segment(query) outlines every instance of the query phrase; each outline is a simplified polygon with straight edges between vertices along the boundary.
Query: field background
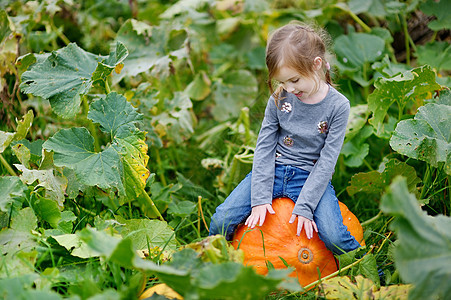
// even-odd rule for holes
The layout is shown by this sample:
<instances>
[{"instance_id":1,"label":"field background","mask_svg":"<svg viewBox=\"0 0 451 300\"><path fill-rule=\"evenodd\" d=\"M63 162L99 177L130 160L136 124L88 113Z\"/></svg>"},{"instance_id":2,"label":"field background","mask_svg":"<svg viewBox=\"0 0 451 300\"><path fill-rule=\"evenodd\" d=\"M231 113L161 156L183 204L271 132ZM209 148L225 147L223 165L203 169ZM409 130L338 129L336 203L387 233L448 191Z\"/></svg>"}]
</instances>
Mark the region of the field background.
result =
<instances>
[{"instance_id":1,"label":"field background","mask_svg":"<svg viewBox=\"0 0 451 300\"><path fill-rule=\"evenodd\" d=\"M242 1L184 0L177 1L109 0L0 1L0 252L0 297L24 299L135 299L147 288L163 281L187 299L315 299L333 295L331 291L343 287L336 299L347 299L348 295L393 299L410 295L408 299L445 299L451 295L451 197L450 193L451 155L451 61L449 1L353 0L349 1L253 0ZM234 251L222 239L204 241L213 211L251 169L254 147L269 94L264 56L267 33L293 20L313 22L327 29L331 36L333 80L351 102L351 114L344 145L332 180L338 196L362 222L367 247L340 259L342 266L352 265L333 280L305 293L282 271L274 271L266 278L241 265ZM194 251L179 248L189 244ZM385 273L380 279L378 269Z\"/></svg>"}]
</instances>

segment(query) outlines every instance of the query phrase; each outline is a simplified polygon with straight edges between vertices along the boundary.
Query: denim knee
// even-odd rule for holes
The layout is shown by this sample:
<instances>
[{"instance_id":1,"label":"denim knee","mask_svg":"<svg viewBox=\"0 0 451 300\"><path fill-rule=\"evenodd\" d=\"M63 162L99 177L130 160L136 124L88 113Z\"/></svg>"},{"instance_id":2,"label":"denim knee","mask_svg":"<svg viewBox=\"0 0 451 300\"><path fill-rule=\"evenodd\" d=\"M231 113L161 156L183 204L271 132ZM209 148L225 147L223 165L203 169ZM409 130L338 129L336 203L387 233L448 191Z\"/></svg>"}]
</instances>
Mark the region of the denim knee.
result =
<instances>
[{"instance_id":1,"label":"denim knee","mask_svg":"<svg viewBox=\"0 0 451 300\"><path fill-rule=\"evenodd\" d=\"M335 254L340 255L356 249L360 247L360 244L356 240L350 233L349 231L334 232L332 231L323 230L318 232L320 239L324 242L325 246Z\"/></svg>"}]
</instances>

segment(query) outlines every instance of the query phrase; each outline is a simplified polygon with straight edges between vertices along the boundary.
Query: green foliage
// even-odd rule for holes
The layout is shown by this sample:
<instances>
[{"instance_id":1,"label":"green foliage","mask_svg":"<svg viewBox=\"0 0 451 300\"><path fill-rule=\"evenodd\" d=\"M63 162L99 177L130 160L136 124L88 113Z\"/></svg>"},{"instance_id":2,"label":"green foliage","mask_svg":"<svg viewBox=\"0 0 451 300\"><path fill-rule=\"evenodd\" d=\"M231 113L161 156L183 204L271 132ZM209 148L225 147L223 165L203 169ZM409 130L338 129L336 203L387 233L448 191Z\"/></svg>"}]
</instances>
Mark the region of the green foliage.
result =
<instances>
[{"instance_id":1,"label":"green foliage","mask_svg":"<svg viewBox=\"0 0 451 300\"><path fill-rule=\"evenodd\" d=\"M383 122L392 104L396 103L398 107L398 122L404 114L405 107L417 99L423 100L427 99L428 95L440 89L440 85L436 83L434 73L430 67L424 66L408 71L391 78L380 78L375 83L375 90L368 98L369 109L373 112L373 116L369 121L374 127L378 136L388 138L392 130L387 122Z\"/></svg>"},{"instance_id":2,"label":"green foliage","mask_svg":"<svg viewBox=\"0 0 451 300\"><path fill-rule=\"evenodd\" d=\"M396 217L390 227L397 232L399 242L395 248L395 262L402 278L407 281L414 284L414 288L409 295L409 299L440 298L446 297L451 291L448 282L451 275L450 271L451 253L451 235L448 229L451 225L451 220L448 216L438 215L434 217L426 215L419 207L414 195L410 194L407 187L406 180L398 177L394 181L390 186L388 193L383 197L381 204L381 209L386 213L392 214Z\"/></svg>"},{"instance_id":3,"label":"green foliage","mask_svg":"<svg viewBox=\"0 0 451 300\"><path fill-rule=\"evenodd\" d=\"M112 70L125 59L128 54L127 50L122 43L117 43L116 48L108 57L92 54L83 50L75 44L72 43L67 46L57 51L53 51L45 60L32 65L27 71L22 74L20 87L24 92L39 96L49 100L55 113L63 117L68 118L74 117L78 112L81 101L81 96L87 94L95 82L100 81L105 81L106 77L111 74Z\"/></svg>"},{"instance_id":4,"label":"green foliage","mask_svg":"<svg viewBox=\"0 0 451 300\"><path fill-rule=\"evenodd\" d=\"M450 85L449 48L443 29L449 29L448 1L332 1L308 2L295 0L211 1L72 1L68 0L0 1L0 223L2 227L0 233L0 294L3 298L136 299L146 285L162 281L188 299L232 298L237 299L313 299L319 296L338 297L361 295L402 298L410 288L413 299L426 295L446 295L446 255L440 266L429 253L447 253L445 242L438 241L445 217L425 218L416 205L415 213L403 201L414 194L425 211L435 215L449 215L451 210L449 178L449 119L450 93L440 89ZM287 277L289 270L273 270L265 277L242 265L240 251L234 251L221 236L206 238L208 223L216 207L251 169L257 135L269 93L266 85L265 46L269 32L292 20L316 22L332 34L336 59L328 57L338 89L351 100L351 112L344 145L333 179L337 194L363 222L368 254L342 276L325 283L322 292L316 289L300 294L298 282ZM341 267L354 262L362 253L357 251L339 258ZM417 20L430 28L421 41L415 37ZM406 190L397 191L396 175L403 175L407 181ZM387 286L379 286L378 268L384 269ZM392 214L396 215L394 225L399 239L388 229ZM418 256L424 273L414 270ZM422 225L428 228L430 236L423 235ZM393 285L409 281L415 286ZM387 205L386 199L403 198ZM395 212L395 204L406 205ZM435 20L422 19L425 13Z\"/></svg>"},{"instance_id":5,"label":"green foliage","mask_svg":"<svg viewBox=\"0 0 451 300\"><path fill-rule=\"evenodd\" d=\"M444 169L447 174L451 176L451 156L450 152L451 146L451 106L448 104L429 103L424 106L420 107L414 119L406 120L399 122L390 141L391 146L395 151L413 158L425 161L436 167L444 163ZM450 91L442 93L441 97L450 99Z\"/></svg>"}]
</instances>

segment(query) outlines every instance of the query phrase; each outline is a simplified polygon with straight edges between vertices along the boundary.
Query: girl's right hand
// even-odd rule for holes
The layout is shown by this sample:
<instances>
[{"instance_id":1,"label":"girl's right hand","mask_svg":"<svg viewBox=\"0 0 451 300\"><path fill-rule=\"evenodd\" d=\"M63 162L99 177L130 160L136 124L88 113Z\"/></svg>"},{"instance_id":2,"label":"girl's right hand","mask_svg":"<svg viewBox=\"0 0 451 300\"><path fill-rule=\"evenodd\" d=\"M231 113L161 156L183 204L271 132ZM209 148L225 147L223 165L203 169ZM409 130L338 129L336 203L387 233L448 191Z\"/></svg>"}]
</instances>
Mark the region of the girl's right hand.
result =
<instances>
[{"instance_id":1,"label":"girl's right hand","mask_svg":"<svg viewBox=\"0 0 451 300\"><path fill-rule=\"evenodd\" d=\"M265 220L267 211L271 214L275 214L275 212L273 209L271 204L265 204L261 205L253 206L251 214L247 219L245 223L245 225L253 229L256 226L257 222L259 226L262 226Z\"/></svg>"}]
</instances>

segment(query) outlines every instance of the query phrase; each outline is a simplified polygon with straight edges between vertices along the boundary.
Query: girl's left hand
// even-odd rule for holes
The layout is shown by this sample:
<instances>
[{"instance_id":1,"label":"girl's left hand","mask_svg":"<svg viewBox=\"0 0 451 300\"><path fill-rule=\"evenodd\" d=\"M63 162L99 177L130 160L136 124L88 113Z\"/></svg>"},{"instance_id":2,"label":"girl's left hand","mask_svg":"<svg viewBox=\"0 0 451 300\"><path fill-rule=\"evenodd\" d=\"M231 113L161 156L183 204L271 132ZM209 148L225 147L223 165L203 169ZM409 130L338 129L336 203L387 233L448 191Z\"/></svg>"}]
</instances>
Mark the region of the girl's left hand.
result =
<instances>
[{"instance_id":1,"label":"girl's left hand","mask_svg":"<svg viewBox=\"0 0 451 300\"><path fill-rule=\"evenodd\" d=\"M318 231L316 224L313 220L311 220L299 215L292 214L291 219L290 217L289 223L293 223L296 219L297 216L298 220L297 229L297 234L299 237L303 227L304 227L306 234L308 239L311 239L313 236L313 230Z\"/></svg>"}]
</instances>

